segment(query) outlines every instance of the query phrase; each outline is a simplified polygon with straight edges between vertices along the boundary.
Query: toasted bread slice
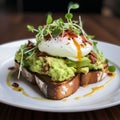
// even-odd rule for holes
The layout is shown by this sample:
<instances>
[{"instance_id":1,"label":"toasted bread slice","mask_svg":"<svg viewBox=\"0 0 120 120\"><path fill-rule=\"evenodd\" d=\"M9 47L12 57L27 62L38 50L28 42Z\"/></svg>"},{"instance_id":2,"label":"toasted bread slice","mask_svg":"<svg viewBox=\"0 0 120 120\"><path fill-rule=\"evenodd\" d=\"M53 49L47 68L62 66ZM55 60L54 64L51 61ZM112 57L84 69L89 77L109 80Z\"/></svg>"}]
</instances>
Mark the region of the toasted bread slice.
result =
<instances>
[{"instance_id":1,"label":"toasted bread slice","mask_svg":"<svg viewBox=\"0 0 120 120\"><path fill-rule=\"evenodd\" d=\"M106 75L108 73L104 72L103 72L99 70L95 71L88 72L87 74L81 74L80 77L80 85L83 86L95 83L100 81L103 80L103 79Z\"/></svg>"},{"instance_id":2,"label":"toasted bread slice","mask_svg":"<svg viewBox=\"0 0 120 120\"><path fill-rule=\"evenodd\" d=\"M79 88L80 84L79 75L76 75L75 77L68 79L70 80L66 80L63 82L54 82L50 80L50 77L43 75L38 75L40 76L35 76L37 85L38 85L41 91L45 96L46 97L52 99L56 99L56 100L65 98L66 97L71 95L72 94Z\"/></svg>"},{"instance_id":3,"label":"toasted bread slice","mask_svg":"<svg viewBox=\"0 0 120 120\"><path fill-rule=\"evenodd\" d=\"M55 82L50 80L51 78L45 75L39 75L31 72L25 68L23 68L22 71L22 76L27 80L34 84L38 84L37 85L40 89L41 93L47 98L52 99L59 100L71 95L72 94L79 88L80 84L80 76L78 75L74 76L76 77L71 78L68 80L66 80L62 82ZM19 65L16 61L15 64L16 69L19 69Z\"/></svg>"},{"instance_id":4,"label":"toasted bread slice","mask_svg":"<svg viewBox=\"0 0 120 120\"><path fill-rule=\"evenodd\" d=\"M103 72L99 70L95 71L92 71L86 74L79 74L74 77L69 79L70 80L66 80L62 82L56 82L51 80L51 78L45 75L40 75L32 72L25 68L23 68L22 71L22 76L27 80L32 83L37 85L39 88L41 92L45 97L50 99L59 100L71 95L81 86L83 86L94 83L101 81L106 76L106 72ZM15 64L16 69L19 69L20 66L19 65L16 61Z\"/></svg>"}]
</instances>

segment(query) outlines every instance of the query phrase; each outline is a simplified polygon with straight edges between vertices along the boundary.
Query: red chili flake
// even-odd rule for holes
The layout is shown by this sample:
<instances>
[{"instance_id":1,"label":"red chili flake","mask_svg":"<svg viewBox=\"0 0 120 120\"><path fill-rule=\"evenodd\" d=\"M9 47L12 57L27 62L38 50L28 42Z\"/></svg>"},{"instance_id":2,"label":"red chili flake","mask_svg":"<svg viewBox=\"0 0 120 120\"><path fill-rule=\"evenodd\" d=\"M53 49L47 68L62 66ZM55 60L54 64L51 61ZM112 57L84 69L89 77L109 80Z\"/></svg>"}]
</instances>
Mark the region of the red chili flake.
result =
<instances>
[{"instance_id":1,"label":"red chili flake","mask_svg":"<svg viewBox=\"0 0 120 120\"><path fill-rule=\"evenodd\" d=\"M49 71L50 67L49 64L47 64L43 67L42 72L46 72Z\"/></svg>"},{"instance_id":2,"label":"red chili flake","mask_svg":"<svg viewBox=\"0 0 120 120\"><path fill-rule=\"evenodd\" d=\"M96 63L97 61L97 60L94 56L90 55L89 54L89 59L90 59L92 64Z\"/></svg>"},{"instance_id":3,"label":"red chili flake","mask_svg":"<svg viewBox=\"0 0 120 120\"><path fill-rule=\"evenodd\" d=\"M10 70L16 70L15 66L13 66L11 67L7 68Z\"/></svg>"},{"instance_id":4,"label":"red chili flake","mask_svg":"<svg viewBox=\"0 0 120 120\"><path fill-rule=\"evenodd\" d=\"M28 39L27 48L27 49L31 49L31 48L35 47L34 43L29 40Z\"/></svg>"},{"instance_id":5,"label":"red chili flake","mask_svg":"<svg viewBox=\"0 0 120 120\"><path fill-rule=\"evenodd\" d=\"M82 43L81 45L80 43L81 47L83 47L84 49L85 45L85 44Z\"/></svg>"},{"instance_id":6,"label":"red chili flake","mask_svg":"<svg viewBox=\"0 0 120 120\"><path fill-rule=\"evenodd\" d=\"M85 42L86 42L86 40L85 36L81 35L82 41Z\"/></svg>"},{"instance_id":7,"label":"red chili flake","mask_svg":"<svg viewBox=\"0 0 120 120\"><path fill-rule=\"evenodd\" d=\"M92 42L89 40L86 41L86 42L91 45L92 45Z\"/></svg>"},{"instance_id":8,"label":"red chili flake","mask_svg":"<svg viewBox=\"0 0 120 120\"><path fill-rule=\"evenodd\" d=\"M91 51L89 54L95 57L96 59L97 57L97 56L95 52Z\"/></svg>"},{"instance_id":9,"label":"red chili flake","mask_svg":"<svg viewBox=\"0 0 120 120\"><path fill-rule=\"evenodd\" d=\"M45 41L46 40L50 40L51 37L50 34L46 34L48 35L44 36Z\"/></svg>"},{"instance_id":10,"label":"red chili flake","mask_svg":"<svg viewBox=\"0 0 120 120\"><path fill-rule=\"evenodd\" d=\"M110 72L108 72L107 75L109 76L113 76L114 74Z\"/></svg>"},{"instance_id":11,"label":"red chili flake","mask_svg":"<svg viewBox=\"0 0 120 120\"><path fill-rule=\"evenodd\" d=\"M15 82L11 84L13 85L12 86L16 88L19 87L19 84Z\"/></svg>"},{"instance_id":12,"label":"red chili flake","mask_svg":"<svg viewBox=\"0 0 120 120\"><path fill-rule=\"evenodd\" d=\"M27 47L29 47L33 46L33 42L32 42L29 40L28 39Z\"/></svg>"},{"instance_id":13,"label":"red chili flake","mask_svg":"<svg viewBox=\"0 0 120 120\"><path fill-rule=\"evenodd\" d=\"M76 33L75 35L75 32L73 30L69 30L68 33L68 34L70 37L74 37L74 38L78 37Z\"/></svg>"},{"instance_id":14,"label":"red chili flake","mask_svg":"<svg viewBox=\"0 0 120 120\"><path fill-rule=\"evenodd\" d=\"M44 52L39 52L35 55L38 57L43 57L48 56L48 54Z\"/></svg>"},{"instance_id":15,"label":"red chili flake","mask_svg":"<svg viewBox=\"0 0 120 120\"><path fill-rule=\"evenodd\" d=\"M81 36L83 43L87 43L86 42L90 44L91 46L92 44L92 42L91 41L86 39L84 35L81 35Z\"/></svg>"},{"instance_id":16,"label":"red chili flake","mask_svg":"<svg viewBox=\"0 0 120 120\"><path fill-rule=\"evenodd\" d=\"M76 33L72 30L64 30L66 31L62 31L64 32L59 35L64 37L67 36L70 38L74 38L78 37Z\"/></svg>"}]
</instances>

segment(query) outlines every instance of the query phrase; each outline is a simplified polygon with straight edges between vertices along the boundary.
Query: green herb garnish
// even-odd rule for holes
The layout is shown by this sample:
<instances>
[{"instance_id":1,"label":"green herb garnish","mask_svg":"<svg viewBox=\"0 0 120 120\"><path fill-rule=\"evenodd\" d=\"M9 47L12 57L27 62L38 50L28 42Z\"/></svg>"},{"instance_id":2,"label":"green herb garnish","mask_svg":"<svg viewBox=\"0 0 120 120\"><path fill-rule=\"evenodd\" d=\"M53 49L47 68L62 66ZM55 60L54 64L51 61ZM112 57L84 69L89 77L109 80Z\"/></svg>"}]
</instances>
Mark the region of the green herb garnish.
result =
<instances>
[{"instance_id":1,"label":"green herb garnish","mask_svg":"<svg viewBox=\"0 0 120 120\"><path fill-rule=\"evenodd\" d=\"M27 25L28 30L32 32L36 31L34 27L35 26L29 25Z\"/></svg>"},{"instance_id":2,"label":"green herb garnish","mask_svg":"<svg viewBox=\"0 0 120 120\"><path fill-rule=\"evenodd\" d=\"M41 42L41 41L45 39L45 36L49 35L52 39L53 38L58 36L66 30L70 30L74 31L75 34L80 35L84 35L86 39L87 38L89 38L91 37L87 35L83 29L83 26L82 21L80 15L79 17L79 21L72 20L73 16L73 14L71 12L72 9L77 9L79 8L79 4L75 3L70 3L68 6L68 11L65 15L65 20L66 18L67 22L64 22L62 18L59 18L55 20L54 21L51 14L48 14L46 21L46 25L44 26L40 26L36 29L35 30L34 26L30 25L27 25L28 30L32 32L37 32L36 36L37 44Z\"/></svg>"},{"instance_id":3,"label":"green herb garnish","mask_svg":"<svg viewBox=\"0 0 120 120\"><path fill-rule=\"evenodd\" d=\"M76 4L70 3L68 7L68 13L65 14L65 18L66 18L68 22L72 20L73 16L72 12L71 14L70 11L72 9L78 9L79 8L79 4L75 3Z\"/></svg>"},{"instance_id":4,"label":"green herb garnish","mask_svg":"<svg viewBox=\"0 0 120 120\"><path fill-rule=\"evenodd\" d=\"M23 64L23 60L24 50L24 46L21 46L20 50L21 54L21 57L19 70L18 75L18 80L20 78L20 74L22 70Z\"/></svg>"},{"instance_id":5,"label":"green herb garnish","mask_svg":"<svg viewBox=\"0 0 120 120\"><path fill-rule=\"evenodd\" d=\"M34 46L29 49L28 48L26 43L25 45L21 45L20 49L19 50L20 54L21 52L20 57L20 62L19 60L20 64L18 75L17 77L19 80L21 72L23 67L24 67L24 57L27 55L29 55L29 57L33 57L31 56L36 52L37 48L37 46ZM29 40L28 43L29 45Z\"/></svg>"},{"instance_id":6,"label":"green herb garnish","mask_svg":"<svg viewBox=\"0 0 120 120\"><path fill-rule=\"evenodd\" d=\"M48 14L46 22L46 24L51 24L53 20L51 14Z\"/></svg>"},{"instance_id":7,"label":"green herb garnish","mask_svg":"<svg viewBox=\"0 0 120 120\"><path fill-rule=\"evenodd\" d=\"M96 41L91 42L93 43L93 49L96 54L100 54L98 53L100 52L97 47L98 42Z\"/></svg>"},{"instance_id":8,"label":"green herb garnish","mask_svg":"<svg viewBox=\"0 0 120 120\"><path fill-rule=\"evenodd\" d=\"M109 72L115 72L116 68L115 66L109 66L108 68Z\"/></svg>"}]
</instances>

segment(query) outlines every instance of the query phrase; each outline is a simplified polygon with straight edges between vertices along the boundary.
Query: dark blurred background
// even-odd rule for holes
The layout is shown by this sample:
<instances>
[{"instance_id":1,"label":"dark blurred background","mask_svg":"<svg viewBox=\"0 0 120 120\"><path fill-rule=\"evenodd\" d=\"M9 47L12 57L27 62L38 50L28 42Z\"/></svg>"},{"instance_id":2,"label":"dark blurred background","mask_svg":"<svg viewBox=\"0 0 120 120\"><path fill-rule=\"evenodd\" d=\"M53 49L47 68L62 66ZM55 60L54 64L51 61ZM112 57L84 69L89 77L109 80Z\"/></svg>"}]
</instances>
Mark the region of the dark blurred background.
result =
<instances>
[{"instance_id":1,"label":"dark blurred background","mask_svg":"<svg viewBox=\"0 0 120 120\"><path fill-rule=\"evenodd\" d=\"M72 1L70 0L0 0L0 12L66 12L67 10L68 3ZM116 16L120 16L120 0L73 0L73 2L76 2L80 4L80 8L76 11L75 9L75 12L84 13L93 13L102 14L107 16L112 15Z\"/></svg>"}]
</instances>

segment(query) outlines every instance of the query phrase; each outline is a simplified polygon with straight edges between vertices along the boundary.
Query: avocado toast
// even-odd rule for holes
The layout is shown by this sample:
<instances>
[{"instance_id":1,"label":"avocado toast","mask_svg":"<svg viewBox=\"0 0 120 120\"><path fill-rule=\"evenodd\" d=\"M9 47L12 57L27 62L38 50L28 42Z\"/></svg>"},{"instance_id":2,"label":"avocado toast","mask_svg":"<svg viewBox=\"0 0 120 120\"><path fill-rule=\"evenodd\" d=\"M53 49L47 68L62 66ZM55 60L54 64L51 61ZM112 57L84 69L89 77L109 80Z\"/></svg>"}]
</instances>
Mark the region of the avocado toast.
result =
<instances>
[{"instance_id":1,"label":"avocado toast","mask_svg":"<svg viewBox=\"0 0 120 120\"><path fill-rule=\"evenodd\" d=\"M29 30L33 32L37 32L36 37L36 42L34 43L30 41L29 40L27 44L21 45L20 49L16 52L15 59L15 67L17 71L18 69L18 79L20 75L24 76L25 78L26 79L35 84L39 87L42 94L46 97L50 99L54 99L57 100L62 99L72 94L81 86L91 84L102 80L109 71L108 61L107 60L103 55L103 54L97 47L97 42L92 40L91 41L91 36L87 35L83 28L81 17L79 17L79 21L72 20L74 14L70 13L71 8L72 9L76 9L80 6L77 4L70 4L68 8L68 12L69 13L65 14L66 22L64 22L62 18L56 19L58 20L53 20L51 15L49 14L46 21L46 25L42 26L38 26L38 29L35 29L33 26L29 25L27 26Z\"/></svg>"}]
</instances>

